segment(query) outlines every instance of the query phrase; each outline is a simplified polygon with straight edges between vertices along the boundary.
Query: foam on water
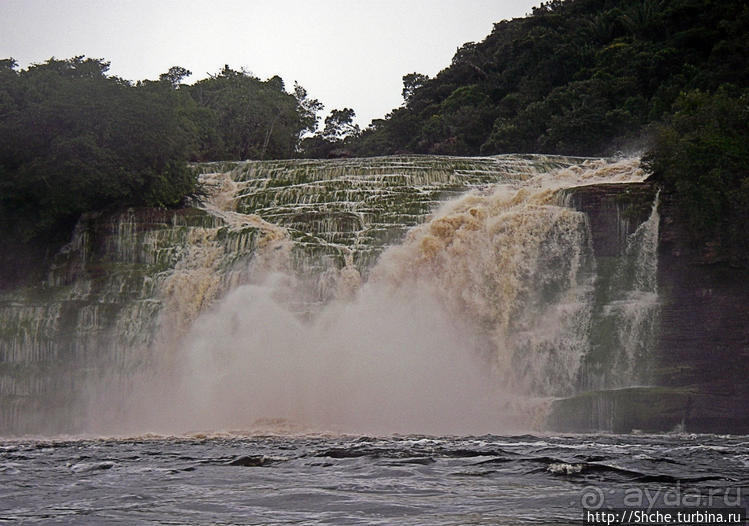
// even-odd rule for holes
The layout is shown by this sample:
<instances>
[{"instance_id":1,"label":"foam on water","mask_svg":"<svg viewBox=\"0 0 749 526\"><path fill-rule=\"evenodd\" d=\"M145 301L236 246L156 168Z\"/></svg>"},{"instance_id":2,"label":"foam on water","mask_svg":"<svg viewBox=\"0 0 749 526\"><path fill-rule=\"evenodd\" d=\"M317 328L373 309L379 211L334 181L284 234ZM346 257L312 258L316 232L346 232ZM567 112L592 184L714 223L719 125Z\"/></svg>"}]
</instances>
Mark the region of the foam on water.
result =
<instances>
[{"instance_id":1,"label":"foam on water","mask_svg":"<svg viewBox=\"0 0 749 526\"><path fill-rule=\"evenodd\" d=\"M209 215L195 225L175 220L171 228L142 231L131 210L116 220L108 251L116 261L148 266L146 274L114 273L104 285L76 277L91 259L90 231L80 228L67 250L72 255L50 275L49 286L63 298L43 307L1 306L0 319L17 319L26 332L12 338L5 359L17 363L58 352L55 309L72 301L88 302L76 313L75 357L91 372L76 378L79 395L68 402L84 428L91 431L176 433L251 428L255 423L280 419L305 429L363 432L479 433L526 429L541 421L548 398L574 393L590 349L597 272L586 215L567 206L559 190L588 184L638 182L644 178L638 159L615 161L538 156L509 156L469 159L414 156L365 160L253 162L236 164L228 171L206 165L202 180L208 194L198 206ZM646 329L653 323L657 202L649 219L628 239L627 262L618 281L632 283L612 293L604 315L632 321L622 325L621 378L633 377ZM40 375L38 392L52 392L47 376ZM22 421L21 408L6 421ZM109 303L119 305L113 318L109 313Z\"/></svg>"},{"instance_id":2,"label":"foam on water","mask_svg":"<svg viewBox=\"0 0 749 526\"><path fill-rule=\"evenodd\" d=\"M262 216L235 212L234 207L249 195L247 181L235 183L224 175L212 174L208 178L217 190L203 208L235 225L250 223L267 231L268 246L259 246L247 283L233 288L222 301L202 314L179 341L177 358L137 385L137 394L111 424L159 429L243 429L262 419L282 418L306 426L344 431L456 433L493 432L532 427L541 417L545 397L573 393L583 359L588 351L595 267L585 215L561 204L557 189L603 182L641 181L638 160L615 162L592 161L547 172L500 178L500 184L484 185L442 205L422 224L410 230L403 241L385 250L365 281L353 261L357 243L341 251L345 264L322 272L295 261L289 230L266 224ZM215 287L215 266L192 256L184 260L196 269L177 268L169 280L189 282L191 287L177 287L193 298L176 301L177 318L192 320L193 310L185 314L184 305L194 305L201 286ZM312 290L330 290L310 315L299 317L300 307ZM324 238L327 228L340 225L314 221L312 231ZM101 422L112 409L108 402L94 421ZM256 269L265 260L263 273Z\"/></svg>"}]
</instances>

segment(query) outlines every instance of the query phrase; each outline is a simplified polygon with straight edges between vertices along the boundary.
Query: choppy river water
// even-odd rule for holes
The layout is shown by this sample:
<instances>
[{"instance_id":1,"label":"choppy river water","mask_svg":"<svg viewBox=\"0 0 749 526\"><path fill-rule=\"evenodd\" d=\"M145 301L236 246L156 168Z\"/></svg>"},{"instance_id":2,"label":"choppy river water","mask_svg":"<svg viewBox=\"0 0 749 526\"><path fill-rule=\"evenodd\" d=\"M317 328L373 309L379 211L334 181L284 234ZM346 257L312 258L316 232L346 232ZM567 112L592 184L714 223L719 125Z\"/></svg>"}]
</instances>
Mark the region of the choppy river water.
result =
<instances>
[{"instance_id":1,"label":"choppy river water","mask_svg":"<svg viewBox=\"0 0 749 526\"><path fill-rule=\"evenodd\" d=\"M9 439L0 442L0 522L60 524L367 524L459 525L474 524L581 524L584 505L588 509L635 505L638 493L646 507L653 498L656 506L735 506L749 488L749 438L702 435L547 435L440 437L428 436L396 436L384 437L312 434L258 435L228 433L207 436L199 434L180 437Z\"/></svg>"}]
</instances>

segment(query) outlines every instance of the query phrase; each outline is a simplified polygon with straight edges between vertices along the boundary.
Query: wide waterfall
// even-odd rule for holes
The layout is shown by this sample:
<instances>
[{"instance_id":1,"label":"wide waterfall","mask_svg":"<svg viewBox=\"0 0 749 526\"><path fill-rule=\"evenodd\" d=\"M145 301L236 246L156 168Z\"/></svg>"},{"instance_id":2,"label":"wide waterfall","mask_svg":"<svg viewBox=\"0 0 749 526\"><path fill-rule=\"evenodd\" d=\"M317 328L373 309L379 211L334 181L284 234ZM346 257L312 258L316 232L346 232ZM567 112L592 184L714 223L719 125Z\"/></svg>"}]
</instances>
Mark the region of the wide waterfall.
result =
<instances>
[{"instance_id":1,"label":"wide waterfall","mask_svg":"<svg viewBox=\"0 0 749 526\"><path fill-rule=\"evenodd\" d=\"M44 284L6 293L0 300L0 433L127 432L247 429L270 422L314 430L441 433L500 432L541 426L548 401L588 390L646 385L648 354L654 344L658 307L657 272L658 198L649 203L649 217L635 224L626 213L617 218L620 250L616 257L596 255L588 216L574 207L571 191L585 185L640 183L645 178L637 159L611 160L525 155L478 158L413 156L321 161L255 161L198 165L205 194L192 208L175 211L132 209L113 214L95 214L82 217L70 242L56 257Z\"/></svg>"}]
</instances>

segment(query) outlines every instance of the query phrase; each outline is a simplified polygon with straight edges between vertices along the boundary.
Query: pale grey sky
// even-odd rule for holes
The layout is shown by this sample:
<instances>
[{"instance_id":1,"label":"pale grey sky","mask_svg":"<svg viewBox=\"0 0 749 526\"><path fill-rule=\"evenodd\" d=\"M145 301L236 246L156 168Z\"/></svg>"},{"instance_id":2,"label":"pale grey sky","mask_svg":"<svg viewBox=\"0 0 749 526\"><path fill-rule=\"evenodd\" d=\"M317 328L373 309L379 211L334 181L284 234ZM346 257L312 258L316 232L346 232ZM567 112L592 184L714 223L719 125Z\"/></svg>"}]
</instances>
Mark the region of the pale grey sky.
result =
<instances>
[{"instance_id":1,"label":"pale grey sky","mask_svg":"<svg viewBox=\"0 0 749 526\"><path fill-rule=\"evenodd\" d=\"M325 104L325 114L334 108L352 107L362 127L401 104L402 75L415 71L432 76L448 65L457 48L467 41L481 41L491 30L494 22L526 15L541 0L244 0L0 0L0 58L14 57L22 67L51 58L68 58L79 54L111 61L111 73L130 80L153 79L176 64L194 72L188 83L218 72L226 64L235 69L244 68L262 79L279 74L290 91L296 79L311 95Z\"/></svg>"}]
</instances>

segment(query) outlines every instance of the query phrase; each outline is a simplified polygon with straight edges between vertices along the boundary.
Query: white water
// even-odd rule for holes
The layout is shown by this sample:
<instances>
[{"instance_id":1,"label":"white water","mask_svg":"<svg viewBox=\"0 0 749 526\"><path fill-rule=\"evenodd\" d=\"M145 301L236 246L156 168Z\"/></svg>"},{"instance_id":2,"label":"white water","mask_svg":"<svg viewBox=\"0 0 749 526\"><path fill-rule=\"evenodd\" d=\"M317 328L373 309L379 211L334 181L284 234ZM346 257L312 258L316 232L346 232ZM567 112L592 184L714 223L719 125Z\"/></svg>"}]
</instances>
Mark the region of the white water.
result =
<instances>
[{"instance_id":1,"label":"white water","mask_svg":"<svg viewBox=\"0 0 749 526\"><path fill-rule=\"evenodd\" d=\"M596 270L585 215L560 204L555 190L586 184L639 181L643 178L636 159L612 164L598 161L477 189L442 205L425 224L413 228L402 243L384 252L364 283L348 255L344 268L316 278L327 281L334 299L321 306L312 317L299 318L299 303L318 282L293 267L288 235L257 217L234 212L235 201L221 191L203 207L236 225L252 223L274 233L253 261L247 282L232 289L223 300L201 314L156 374L135 383L137 395L128 394L129 403L111 424L116 428L165 431L247 429L267 419L282 419L310 429L338 431L456 433L504 432L536 425L547 397L572 394L588 349ZM206 264L191 256L188 260L199 270L179 268L169 279L188 295L171 306L184 318L184 305L195 305L203 284L217 280ZM632 323L622 329L633 342L647 312L630 303ZM633 234L631 253L641 237L651 247L653 230L645 224ZM653 279L644 259L637 264L638 281ZM110 396L94 420L101 424L111 412ZM621 359L631 364L629 347Z\"/></svg>"},{"instance_id":2,"label":"white water","mask_svg":"<svg viewBox=\"0 0 749 526\"><path fill-rule=\"evenodd\" d=\"M78 257L50 274L49 286L57 298L43 307L6 303L0 319L20 329L7 342L4 362L46 364L42 373L0 377L1 393L53 394L61 382L70 382L75 393L57 419L73 418L89 431L110 433L210 431L253 428L263 422L283 422L319 431L451 433L507 432L539 425L548 399L575 393L591 352L591 332L595 318L612 318L621 330L611 354L622 386L634 380L657 310L656 270L657 211L630 236L616 286L604 307L596 307L597 272L586 215L564 205L558 190L587 184L641 182L640 162L509 156L483 159L403 158L322 162L246 163L229 172L202 176L212 195L199 205L214 219L198 226L175 219L170 228L140 231L132 212L118 219L106 250L116 264L101 284L83 272L91 257L87 230L81 230L68 249ZM55 342L68 330L61 313L77 302L86 302L75 314L72 344ZM4 421L24 423L23 400L14 401ZM65 370L50 359L74 350ZM437 206L440 198L473 189ZM391 244L406 227L412 227L403 240Z\"/></svg>"},{"instance_id":3,"label":"white water","mask_svg":"<svg viewBox=\"0 0 749 526\"><path fill-rule=\"evenodd\" d=\"M604 315L615 316L619 349L613 366L617 373L613 380L609 380L606 387L623 387L647 380L645 372L649 349L652 344L658 313L657 264L657 249L660 217L658 211L659 195L656 195L649 218L639 226L627 239L623 262L617 270L613 280L621 289L623 284L628 284L621 300L612 302L604 311Z\"/></svg>"}]
</instances>

